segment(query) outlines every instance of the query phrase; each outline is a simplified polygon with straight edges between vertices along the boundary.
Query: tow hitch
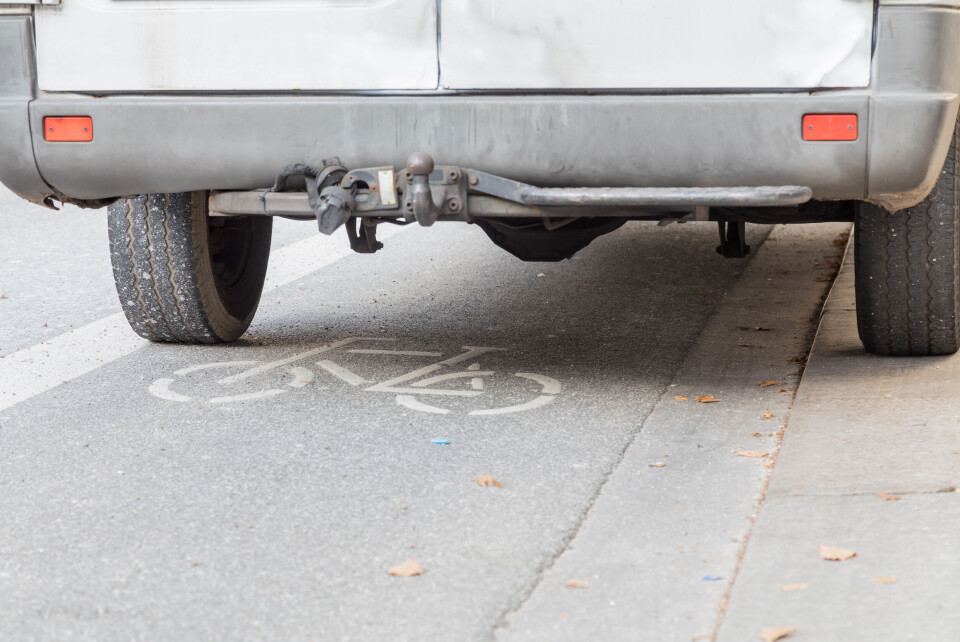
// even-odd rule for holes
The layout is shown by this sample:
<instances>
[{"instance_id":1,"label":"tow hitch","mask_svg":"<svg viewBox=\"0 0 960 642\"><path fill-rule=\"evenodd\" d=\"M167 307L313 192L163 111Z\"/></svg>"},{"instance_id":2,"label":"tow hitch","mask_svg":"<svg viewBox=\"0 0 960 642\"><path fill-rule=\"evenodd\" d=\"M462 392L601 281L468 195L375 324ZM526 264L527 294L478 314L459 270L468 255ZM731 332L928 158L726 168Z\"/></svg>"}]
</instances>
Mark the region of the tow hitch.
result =
<instances>
[{"instance_id":1,"label":"tow hitch","mask_svg":"<svg viewBox=\"0 0 960 642\"><path fill-rule=\"evenodd\" d=\"M667 221L710 220L708 208L762 208L799 206L812 198L812 189L802 186L722 187L580 187L550 188L538 187L476 170L448 165L436 165L431 155L422 152L411 155L404 169L386 166L347 170L337 159L326 161L320 170L304 164L285 166L270 189L241 192L218 192L210 195L210 216L264 215L316 220L320 232L329 235L345 225L352 249L362 253L377 252L383 245L376 241L376 226L381 223L433 225L437 221L479 222L494 240L515 235L509 230L539 226L549 231L571 224L564 250L543 255L522 251L534 260L560 260L586 243L574 242L573 235L582 234L588 243L599 234L616 227L600 220L589 224L589 219L625 220L642 219ZM721 253L725 256L742 256L750 250L743 243L743 223L721 221ZM507 243L501 245L520 257Z\"/></svg>"}]
</instances>

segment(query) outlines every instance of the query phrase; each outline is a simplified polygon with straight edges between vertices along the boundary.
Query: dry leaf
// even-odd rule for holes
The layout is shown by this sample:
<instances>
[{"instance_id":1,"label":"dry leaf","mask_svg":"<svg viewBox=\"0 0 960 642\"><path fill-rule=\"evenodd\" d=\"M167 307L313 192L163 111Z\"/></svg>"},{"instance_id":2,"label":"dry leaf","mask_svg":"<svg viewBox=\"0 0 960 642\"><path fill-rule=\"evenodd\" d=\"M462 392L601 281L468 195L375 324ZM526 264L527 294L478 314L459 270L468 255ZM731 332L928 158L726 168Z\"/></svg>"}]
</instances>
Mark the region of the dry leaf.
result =
<instances>
[{"instance_id":1,"label":"dry leaf","mask_svg":"<svg viewBox=\"0 0 960 642\"><path fill-rule=\"evenodd\" d=\"M488 487L493 486L498 488L503 487L501 483L493 478L493 476L489 475L482 475L475 478L474 481L479 485L483 487Z\"/></svg>"},{"instance_id":2,"label":"dry leaf","mask_svg":"<svg viewBox=\"0 0 960 642\"><path fill-rule=\"evenodd\" d=\"M831 275L823 275L816 277L815 281L820 282L828 282L833 280L833 276Z\"/></svg>"},{"instance_id":3,"label":"dry leaf","mask_svg":"<svg viewBox=\"0 0 960 642\"><path fill-rule=\"evenodd\" d=\"M745 450L737 450L736 454L742 457L755 458L761 458L765 457L769 454L761 451Z\"/></svg>"},{"instance_id":4,"label":"dry leaf","mask_svg":"<svg viewBox=\"0 0 960 642\"><path fill-rule=\"evenodd\" d=\"M424 569L414 559L409 559L404 562L391 568L387 571L389 575L396 577L410 577L420 575L424 573Z\"/></svg>"},{"instance_id":5,"label":"dry leaf","mask_svg":"<svg viewBox=\"0 0 960 642\"><path fill-rule=\"evenodd\" d=\"M766 420L773 419L774 417L772 413L768 411L761 416L762 419Z\"/></svg>"},{"instance_id":6,"label":"dry leaf","mask_svg":"<svg viewBox=\"0 0 960 642\"><path fill-rule=\"evenodd\" d=\"M780 387L782 388L777 388L776 392L779 393L791 392L790 391L790 389L785 387Z\"/></svg>"},{"instance_id":7,"label":"dry leaf","mask_svg":"<svg viewBox=\"0 0 960 642\"><path fill-rule=\"evenodd\" d=\"M667 465L663 462L659 462L651 464L647 465L650 467L658 468L662 468L666 466Z\"/></svg>"},{"instance_id":8,"label":"dry leaf","mask_svg":"<svg viewBox=\"0 0 960 642\"><path fill-rule=\"evenodd\" d=\"M679 400L684 401L689 400L689 397L681 395L676 395L673 397L675 400Z\"/></svg>"},{"instance_id":9,"label":"dry leaf","mask_svg":"<svg viewBox=\"0 0 960 642\"><path fill-rule=\"evenodd\" d=\"M764 627L759 633L759 637L765 642L775 642L784 638L792 633L796 632L797 628L795 627Z\"/></svg>"},{"instance_id":10,"label":"dry leaf","mask_svg":"<svg viewBox=\"0 0 960 642\"><path fill-rule=\"evenodd\" d=\"M703 395L696 397L696 401L700 403L710 403L719 402L720 400L709 395Z\"/></svg>"},{"instance_id":11,"label":"dry leaf","mask_svg":"<svg viewBox=\"0 0 960 642\"><path fill-rule=\"evenodd\" d=\"M818 546L819 553L821 558L828 561L844 561L856 557L857 553L853 550L837 548L823 545Z\"/></svg>"},{"instance_id":12,"label":"dry leaf","mask_svg":"<svg viewBox=\"0 0 960 642\"><path fill-rule=\"evenodd\" d=\"M782 591L787 592L793 592L807 589L808 585L801 583L791 584L782 585L778 588Z\"/></svg>"},{"instance_id":13,"label":"dry leaf","mask_svg":"<svg viewBox=\"0 0 960 642\"><path fill-rule=\"evenodd\" d=\"M564 587L570 589L585 589L590 587L590 583L586 580L574 579L570 579L565 583Z\"/></svg>"},{"instance_id":14,"label":"dry leaf","mask_svg":"<svg viewBox=\"0 0 960 642\"><path fill-rule=\"evenodd\" d=\"M885 492L881 492L877 494L879 498L884 501L899 501L903 499L903 496L894 494L889 494Z\"/></svg>"},{"instance_id":15,"label":"dry leaf","mask_svg":"<svg viewBox=\"0 0 960 642\"><path fill-rule=\"evenodd\" d=\"M875 576L870 579L874 582L884 584L895 584L899 579L895 576Z\"/></svg>"},{"instance_id":16,"label":"dry leaf","mask_svg":"<svg viewBox=\"0 0 960 642\"><path fill-rule=\"evenodd\" d=\"M759 381L757 385L761 387L768 387L772 386L777 385L780 383L778 380L770 380L768 381L764 381L760 382Z\"/></svg>"}]
</instances>

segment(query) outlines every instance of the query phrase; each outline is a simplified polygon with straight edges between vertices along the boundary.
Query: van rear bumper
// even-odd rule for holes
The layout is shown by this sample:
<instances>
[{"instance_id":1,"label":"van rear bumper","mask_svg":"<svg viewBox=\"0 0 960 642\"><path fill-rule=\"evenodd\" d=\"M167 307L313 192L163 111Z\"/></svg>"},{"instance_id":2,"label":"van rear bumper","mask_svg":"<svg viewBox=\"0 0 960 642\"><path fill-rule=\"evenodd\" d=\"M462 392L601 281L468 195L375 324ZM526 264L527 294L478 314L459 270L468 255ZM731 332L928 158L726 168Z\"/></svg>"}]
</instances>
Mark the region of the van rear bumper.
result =
<instances>
[{"instance_id":1,"label":"van rear bumper","mask_svg":"<svg viewBox=\"0 0 960 642\"><path fill-rule=\"evenodd\" d=\"M937 180L956 121L960 86L960 11L922 7L881 7L871 88L803 93L627 95L261 95L92 96L42 93L29 102L29 126L37 168L49 190L72 200L94 200L139 193L192 191L201 189L248 190L270 186L281 167L298 161L317 165L336 155L347 167L403 166L411 152L426 151L440 163L470 167L540 186L720 187L794 184L811 186L815 199L867 199L895 210L921 201ZM857 114L860 136L850 142L810 142L802 140L801 119L808 113ZM41 137L44 116L87 115L94 119L94 140L89 143L49 143ZM0 162L0 180L23 194L26 183ZM12 144L0 137L0 157Z\"/></svg>"},{"instance_id":2,"label":"van rear bumper","mask_svg":"<svg viewBox=\"0 0 960 642\"><path fill-rule=\"evenodd\" d=\"M820 198L858 198L866 194L867 135L847 143L803 143L800 125L805 112L857 113L864 134L869 117L868 96L832 94L815 97L804 95L704 96L632 96L376 97L127 98L38 100L30 106L34 131L41 131L44 115L90 114L94 123L94 141L88 144L36 143L37 158L45 178L60 191L75 198L94 199L121 194L216 189L253 189L271 185L282 166L300 162L322 167L323 159L337 156L346 167L404 166L411 152L429 152L439 164L459 165L541 186L725 187L747 185L805 184Z\"/></svg>"}]
</instances>

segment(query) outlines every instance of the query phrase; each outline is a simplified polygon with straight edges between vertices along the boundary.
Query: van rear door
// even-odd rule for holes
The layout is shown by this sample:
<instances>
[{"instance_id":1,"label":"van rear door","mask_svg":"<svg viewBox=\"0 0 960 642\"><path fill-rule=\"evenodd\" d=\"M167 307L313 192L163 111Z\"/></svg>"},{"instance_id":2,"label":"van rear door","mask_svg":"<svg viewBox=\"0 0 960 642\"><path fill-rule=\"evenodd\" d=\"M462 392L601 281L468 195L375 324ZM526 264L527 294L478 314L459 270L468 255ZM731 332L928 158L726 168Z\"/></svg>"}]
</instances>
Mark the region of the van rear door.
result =
<instances>
[{"instance_id":1,"label":"van rear door","mask_svg":"<svg viewBox=\"0 0 960 642\"><path fill-rule=\"evenodd\" d=\"M36 15L39 88L49 91L108 92L143 91L237 91L437 89L438 78L436 0L63 0L61 7L37 6Z\"/></svg>"},{"instance_id":2,"label":"van rear door","mask_svg":"<svg viewBox=\"0 0 960 642\"><path fill-rule=\"evenodd\" d=\"M676 89L782 89L868 86L870 79L874 0L590 0L442 0L441 59L442 86L453 89L639 89L643 90Z\"/></svg>"}]
</instances>

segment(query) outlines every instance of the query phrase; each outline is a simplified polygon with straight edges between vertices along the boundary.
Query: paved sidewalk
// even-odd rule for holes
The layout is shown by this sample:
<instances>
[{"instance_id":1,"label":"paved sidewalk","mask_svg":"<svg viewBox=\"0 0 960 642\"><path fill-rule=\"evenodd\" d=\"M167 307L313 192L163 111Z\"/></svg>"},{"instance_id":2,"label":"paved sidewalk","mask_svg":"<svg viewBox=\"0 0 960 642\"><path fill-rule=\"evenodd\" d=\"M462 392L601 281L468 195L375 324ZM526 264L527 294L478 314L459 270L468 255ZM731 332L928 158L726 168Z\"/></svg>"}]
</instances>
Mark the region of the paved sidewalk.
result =
<instances>
[{"instance_id":1,"label":"paved sidewalk","mask_svg":"<svg viewBox=\"0 0 960 642\"><path fill-rule=\"evenodd\" d=\"M853 252L851 248L823 312L821 325L798 392L767 494L750 538L718 638L721 642L753 640L764 627L797 627L786 640L847 641L960 640L960 494L960 355L934 358L884 358L865 354L857 336L854 302ZM820 544L857 552L847 561L824 561L817 552Z\"/></svg>"}]
</instances>

